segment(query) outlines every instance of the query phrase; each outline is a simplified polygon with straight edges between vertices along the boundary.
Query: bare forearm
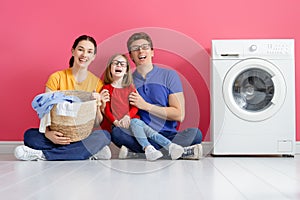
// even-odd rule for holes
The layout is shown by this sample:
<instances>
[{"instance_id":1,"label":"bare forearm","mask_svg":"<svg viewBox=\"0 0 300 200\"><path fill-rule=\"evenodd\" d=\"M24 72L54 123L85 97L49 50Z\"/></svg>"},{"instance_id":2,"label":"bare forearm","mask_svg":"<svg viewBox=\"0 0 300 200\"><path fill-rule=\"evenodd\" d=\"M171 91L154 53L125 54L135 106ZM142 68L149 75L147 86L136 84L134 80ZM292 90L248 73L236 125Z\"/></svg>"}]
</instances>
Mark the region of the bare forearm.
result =
<instances>
[{"instance_id":1,"label":"bare forearm","mask_svg":"<svg viewBox=\"0 0 300 200\"><path fill-rule=\"evenodd\" d=\"M182 112L178 109L173 107L163 107L155 105L149 103L142 109L148 112L153 115L163 119L175 121L179 121L182 122L184 118L184 116Z\"/></svg>"},{"instance_id":2,"label":"bare forearm","mask_svg":"<svg viewBox=\"0 0 300 200\"><path fill-rule=\"evenodd\" d=\"M97 106L96 116L95 120L94 127L99 127L99 126L103 119L103 116L100 109L101 109L100 106Z\"/></svg>"},{"instance_id":3,"label":"bare forearm","mask_svg":"<svg viewBox=\"0 0 300 200\"><path fill-rule=\"evenodd\" d=\"M180 93L175 93L168 96L168 102L169 106L166 107L154 105L147 102L137 93L130 93L129 98L130 104L135 106L138 108L146 111L153 115L166 120L178 121L182 122L185 116L185 107L184 109L185 102L184 97L182 92L178 92Z\"/></svg>"}]
</instances>

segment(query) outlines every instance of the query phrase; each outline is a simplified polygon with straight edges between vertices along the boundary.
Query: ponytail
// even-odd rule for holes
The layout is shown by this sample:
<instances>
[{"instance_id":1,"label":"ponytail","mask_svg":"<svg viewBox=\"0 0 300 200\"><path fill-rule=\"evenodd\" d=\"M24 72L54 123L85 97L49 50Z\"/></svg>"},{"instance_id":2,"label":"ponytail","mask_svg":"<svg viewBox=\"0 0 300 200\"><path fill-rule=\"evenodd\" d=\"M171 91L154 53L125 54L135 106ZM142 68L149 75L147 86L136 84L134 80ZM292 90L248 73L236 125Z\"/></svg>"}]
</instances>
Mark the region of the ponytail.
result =
<instances>
[{"instance_id":1,"label":"ponytail","mask_svg":"<svg viewBox=\"0 0 300 200\"><path fill-rule=\"evenodd\" d=\"M74 63L74 57L72 56L69 61L69 68L72 68Z\"/></svg>"}]
</instances>

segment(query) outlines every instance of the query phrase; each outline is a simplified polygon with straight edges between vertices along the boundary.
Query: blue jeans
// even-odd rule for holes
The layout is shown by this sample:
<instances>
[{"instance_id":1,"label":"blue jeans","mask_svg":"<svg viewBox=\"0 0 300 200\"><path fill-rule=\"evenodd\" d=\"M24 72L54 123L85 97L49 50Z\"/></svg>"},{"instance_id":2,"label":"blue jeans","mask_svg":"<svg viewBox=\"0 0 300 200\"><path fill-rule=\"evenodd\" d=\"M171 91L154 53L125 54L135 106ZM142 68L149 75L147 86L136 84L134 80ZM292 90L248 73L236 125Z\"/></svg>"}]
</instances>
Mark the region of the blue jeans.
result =
<instances>
[{"instance_id":1,"label":"blue jeans","mask_svg":"<svg viewBox=\"0 0 300 200\"><path fill-rule=\"evenodd\" d=\"M61 145L55 144L45 137L44 133L39 132L38 128L31 128L26 131L24 135L24 144L29 147L38 150L42 150L44 155L47 160L84 160L89 158L95 154L99 151L105 146L110 144L111 140L111 136L107 131L101 130L96 130L91 133L88 137L81 141L75 142L70 143L72 144L66 145Z\"/></svg>"},{"instance_id":2,"label":"blue jeans","mask_svg":"<svg viewBox=\"0 0 300 200\"><path fill-rule=\"evenodd\" d=\"M200 144L202 141L202 135L201 131L197 128L188 128L184 130L176 132L159 132L159 135L160 134L174 143L175 143L184 147L196 144ZM137 140L133 134L130 130L118 127L114 127L112 130L111 137L112 141L116 146L120 147L123 145L125 146L133 152L139 153L143 153L144 151L142 147ZM161 149L162 146L150 138L148 140L150 144L154 146L157 149Z\"/></svg>"},{"instance_id":3,"label":"blue jeans","mask_svg":"<svg viewBox=\"0 0 300 200\"><path fill-rule=\"evenodd\" d=\"M144 149L149 145L151 145L147 138L149 138L151 139L158 144L168 150L168 148L171 143L171 141L162 135L155 131L141 120L136 118L135 118L131 120L130 124L130 128L133 134L138 142L142 147Z\"/></svg>"}]
</instances>

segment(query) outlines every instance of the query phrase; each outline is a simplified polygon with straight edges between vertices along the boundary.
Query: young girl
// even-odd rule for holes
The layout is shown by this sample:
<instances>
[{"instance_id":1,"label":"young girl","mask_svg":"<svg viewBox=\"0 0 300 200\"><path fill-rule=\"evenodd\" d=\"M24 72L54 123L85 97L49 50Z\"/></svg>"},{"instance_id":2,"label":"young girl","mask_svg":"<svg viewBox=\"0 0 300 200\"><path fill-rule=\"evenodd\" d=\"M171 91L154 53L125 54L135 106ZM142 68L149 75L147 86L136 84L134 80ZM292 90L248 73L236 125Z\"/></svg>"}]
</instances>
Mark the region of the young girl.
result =
<instances>
[{"instance_id":1,"label":"young girl","mask_svg":"<svg viewBox=\"0 0 300 200\"><path fill-rule=\"evenodd\" d=\"M138 142L142 147L145 152L146 158L147 160L152 161L156 160L162 157L163 155L160 151L156 150L150 143L147 138L149 138L164 148L169 151L169 154L173 160L180 158L184 151L183 147L171 142L171 141L152 129L141 120L137 114L138 108L134 106L130 105L128 97L130 93L137 91L134 86L129 64L128 60L126 56L121 54L116 54L110 58L104 76L104 84L103 89L107 89L110 94L110 101L106 103L104 114L110 123L117 127L128 129L132 132Z\"/></svg>"}]
</instances>

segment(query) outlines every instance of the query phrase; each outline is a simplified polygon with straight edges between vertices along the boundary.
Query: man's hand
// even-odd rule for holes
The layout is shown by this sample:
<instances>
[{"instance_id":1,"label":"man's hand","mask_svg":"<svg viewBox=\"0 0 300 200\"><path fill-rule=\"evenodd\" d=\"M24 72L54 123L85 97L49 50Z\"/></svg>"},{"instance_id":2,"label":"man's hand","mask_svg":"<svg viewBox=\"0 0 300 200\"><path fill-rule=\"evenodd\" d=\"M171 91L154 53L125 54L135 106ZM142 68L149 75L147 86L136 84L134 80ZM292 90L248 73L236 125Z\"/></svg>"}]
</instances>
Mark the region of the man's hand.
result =
<instances>
[{"instance_id":1,"label":"man's hand","mask_svg":"<svg viewBox=\"0 0 300 200\"><path fill-rule=\"evenodd\" d=\"M137 91L135 92L131 92L129 96L129 101L131 105L135 106L140 109L148 111L149 109L150 111L151 105L152 104L147 103L139 94Z\"/></svg>"}]
</instances>

